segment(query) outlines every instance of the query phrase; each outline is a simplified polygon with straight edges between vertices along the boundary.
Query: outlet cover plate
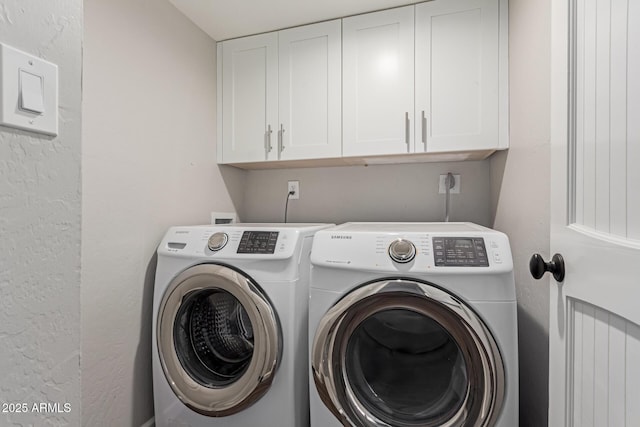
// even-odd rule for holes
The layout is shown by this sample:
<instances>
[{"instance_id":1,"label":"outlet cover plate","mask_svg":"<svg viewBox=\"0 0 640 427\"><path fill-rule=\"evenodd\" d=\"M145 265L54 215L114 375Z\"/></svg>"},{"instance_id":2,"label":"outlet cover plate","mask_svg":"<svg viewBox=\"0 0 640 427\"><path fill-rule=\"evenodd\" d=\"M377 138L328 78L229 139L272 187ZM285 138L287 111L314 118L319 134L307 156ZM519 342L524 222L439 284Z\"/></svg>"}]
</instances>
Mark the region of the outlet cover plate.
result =
<instances>
[{"instance_id":1,"label":"outlet cover plate","mask_svg":"<svg viewBox=\"0 0 640 427\"><path fill-rule=\"evenodd\" d=\"M292 195L288 197L290 198L288 199L295 200L300 198L300 188L299 181L288 181L287 191L289 192L291 191L296 192Z\"/></svg>"},{"instance_id":2,"label":"outlet cover plate","mask_svg":"<svg viewBox=\"0 0 640 427\"><path fill-rule=\"evenodd\" d=\"M450 194L459 194L460 192L460 174L453 174L455 180L454 187L451 188ZM446 194L446 190L445 181L447 176L445 173L444 175L440 175L439 184L439 194Z\"/></svg>"}]
</instances>

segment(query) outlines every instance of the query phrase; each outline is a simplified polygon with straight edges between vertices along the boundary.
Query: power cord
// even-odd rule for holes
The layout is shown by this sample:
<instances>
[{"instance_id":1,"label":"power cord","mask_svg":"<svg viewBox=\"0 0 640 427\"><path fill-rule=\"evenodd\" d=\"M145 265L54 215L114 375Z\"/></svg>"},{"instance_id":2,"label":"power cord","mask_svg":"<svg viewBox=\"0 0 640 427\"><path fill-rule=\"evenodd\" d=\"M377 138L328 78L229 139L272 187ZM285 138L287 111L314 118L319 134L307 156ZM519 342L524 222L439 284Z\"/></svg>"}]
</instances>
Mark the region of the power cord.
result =
<instances>
[{"instance_id":1,"label":"power cord","mask_svg":"<svg viewBox=\"0 0 640 427\"><path fill-rule=\"evenodd\" d=\"M284 223L287 223L287 219L288 203L291 196L295 194L295 192L293 191L289 191L287 195L285 206L284 217Z\"/></svg>"},{"instance_id":2,"label":"power cord","mask_svg":"<svg viewBox=\"0 0 640 427\"><path fill-rule=\"evenodd\" d=\"M450 210L450 193L451 189L455 186L455 178L452 173L449 172L445 179L445 191L446 195L445 208L445 222L449 222Z\"/></svg>"}]
</instances>

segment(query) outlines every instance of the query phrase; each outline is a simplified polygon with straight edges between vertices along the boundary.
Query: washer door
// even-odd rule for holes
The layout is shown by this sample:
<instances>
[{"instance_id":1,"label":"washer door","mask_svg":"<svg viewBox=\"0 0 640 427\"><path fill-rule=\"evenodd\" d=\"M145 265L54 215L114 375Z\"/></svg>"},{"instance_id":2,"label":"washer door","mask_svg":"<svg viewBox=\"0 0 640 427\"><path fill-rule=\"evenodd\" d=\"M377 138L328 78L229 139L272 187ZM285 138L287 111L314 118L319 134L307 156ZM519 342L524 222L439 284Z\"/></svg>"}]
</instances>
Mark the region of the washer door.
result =
<instances>
[{"instance_id":1,"label":"washer door","mask_svg":"<svg viewBox=\"0 0 640 427\"><path fill-rule=\"evenodd\" d=\"M498 347L490 332L473 310L457 298L435 286L414 280L394 279L371 283L354 290L330 309L322 319L316 332L312 352L312 370L316 387L323 402L344 426L490 426L495 422L503 402L505 381L503 363Z\"/></svg>"},{"instance_id":2,"label":"washer door","mask_svg":"<svg viewBox=\"0 0 640 427\"><path fill-rule=\"evenodd\" d=\"M264 395L269 388L279 363L282 343L280 326L274 308L266 297L249 277L227 266L214 264L202 264L187 269L173 280L165 293L160 305L157 322L157 338L160 361L169 385L182 402L192 409L204 415L217 417L230 415L245 409Z\"/></svg>"}]
</instances>

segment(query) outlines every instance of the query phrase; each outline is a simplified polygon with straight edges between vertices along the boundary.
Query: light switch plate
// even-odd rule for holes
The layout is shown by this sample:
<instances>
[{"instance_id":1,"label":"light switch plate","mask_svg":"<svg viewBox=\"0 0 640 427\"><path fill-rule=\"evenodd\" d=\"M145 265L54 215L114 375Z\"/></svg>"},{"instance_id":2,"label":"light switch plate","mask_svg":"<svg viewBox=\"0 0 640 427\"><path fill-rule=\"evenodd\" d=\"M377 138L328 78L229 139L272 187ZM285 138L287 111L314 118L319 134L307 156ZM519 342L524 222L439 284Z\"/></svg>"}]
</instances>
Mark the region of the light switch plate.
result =
<instances>
[{"instance_id":1,"label":"light switch plate","mask_svg":"<svg viewBox=\"0 0 640 427\"><path fill-rule=\"evenodd\" d=\"M6 126L53 136L57 136L58 132L58 67L54 64L4 44L0 43L0 125ZM21 71L42 78L42 114L23 107L22 98L27 95L33 101L34 92L26 93L21 96ZM35 96L36 106L39 107L39 98ZM28 89L33 91L33 86Z\"/></svg>"}]
</instances>

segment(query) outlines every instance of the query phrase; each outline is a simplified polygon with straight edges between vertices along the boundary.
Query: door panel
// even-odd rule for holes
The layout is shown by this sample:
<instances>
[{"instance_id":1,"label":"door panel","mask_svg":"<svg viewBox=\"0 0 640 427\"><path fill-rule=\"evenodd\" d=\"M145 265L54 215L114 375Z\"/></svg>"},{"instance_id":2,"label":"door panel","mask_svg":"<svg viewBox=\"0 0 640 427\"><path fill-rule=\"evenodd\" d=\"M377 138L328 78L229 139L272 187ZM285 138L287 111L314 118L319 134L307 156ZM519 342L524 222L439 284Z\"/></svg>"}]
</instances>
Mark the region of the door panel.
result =
<instances>
[{"instance_id":1,"label":"door panel","mask_svg":"<svg viewBox=\"0 0 640 427\"><path fill-rule=\"evenodd\" d=\"M627 111L627 187L627 218L632 220L627 222L627 236L640 241L640 193L638 189L640 181L640 169L638 165L640 158L640 120L637 119L640 115L640 1L628 1L627 52ZM624 4L615 9L624 8Z\"/></svg>"},{"instance_id":2,"label":"door panel","mask_svg":"<svg viewBox=\"0 0 640 427\"><path fill-rule=\"evenodd\" d=\"M577 426L625 426L626 419L637 420L636 409L638 403L629 401L638 390L632 390L640 384L640 370L636 368L636 361L640 359L640 327L615 314L579 300L571 300L569 304L573 326L571 348L572 359L570 375L573 379L573 423Z\"/></svg>"},{"instance_id":3,"label":"door panel","mask_svg":"<svg viewBox=\"0 0 640 427\"><path fill-rule=\"evenodd\" d=\"M633 120L640 110L633 104L640 90L636 82L639 78L632 71L635 62L640 55L633 43L633 7L629 5L629 21L627 17L627 2L619 0L600 1L592 0L583 0L576 3L576 106L576 154L575 223L597 231L625 238L640 240L635 230L640 229L640 213L635 206L640 197L633 187L640 181L640 177L633 166L640 160L640 151L635 148L640 137L638 120ZM639 40L640 32L634 36Z\"/></svg>"}]
</instances>

